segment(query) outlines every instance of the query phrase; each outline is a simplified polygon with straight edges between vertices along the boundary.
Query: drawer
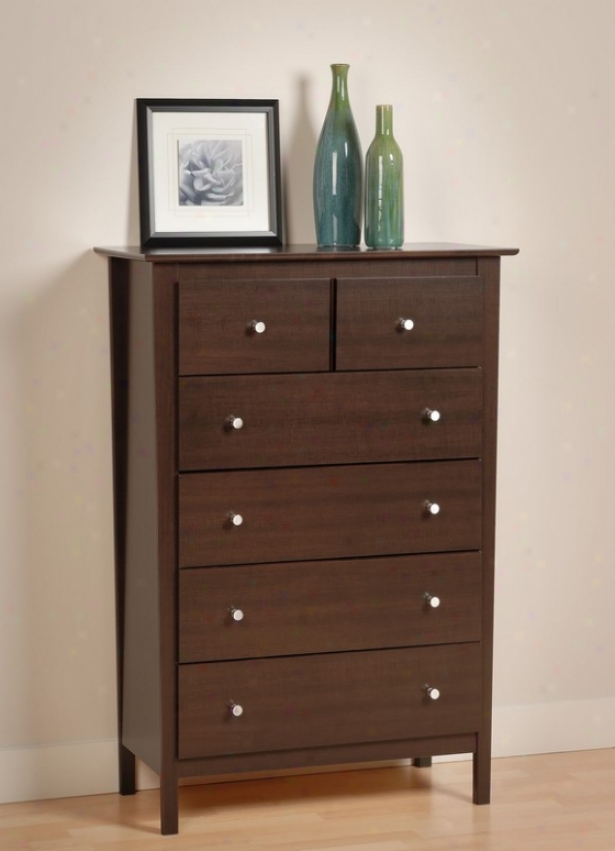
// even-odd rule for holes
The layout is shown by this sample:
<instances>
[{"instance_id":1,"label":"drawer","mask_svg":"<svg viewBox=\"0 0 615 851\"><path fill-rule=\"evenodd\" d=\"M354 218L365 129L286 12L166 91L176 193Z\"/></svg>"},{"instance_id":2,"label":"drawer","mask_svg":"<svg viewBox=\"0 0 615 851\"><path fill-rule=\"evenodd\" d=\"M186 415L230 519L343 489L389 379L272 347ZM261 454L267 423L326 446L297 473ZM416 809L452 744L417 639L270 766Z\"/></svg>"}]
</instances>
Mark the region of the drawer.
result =
<instances>
[{"instance_id":1,"label":"drawer","mask_svg":"<svg viewBox=\"0 0 615 851\"><path fill-rule=\"evenodd\" d=\"M258 281L205 281L181 283L179 287L179 370L181 375L311 371L327 371L330 364L330 282L322 279ZM254 322L262 322L264 329L259 334L250 326Z\"/></svg>"},{"instance_id":2,"label":"drawer","mask_svg":"<svg viewBox=\"0 0 615 851\"><path fill-rule=\"evenodd\" d=\"M478 641L481 635L481 557L477 552L424 556L401 556L384 558L182 570L179 580L179 662L192 662L448 643ZM432 607L425 595L441 600L438 607ZM232 610L243 613L243 620L234 620Z\"/></svg>"},{"instance_id":3,"label":"drawer","mask_svg":"<svg viewBox=\"0 0 615 851\"><path fill-rule=\"evenodd\" d=\"M481 537L481 462L467 461L341 466L232 472L183 474L179 478L179 565L183 567L409 553L479 549ZM434 516L426 510L426 501L440 504L440 513ZM232 525L231 514L243 520L242 525Z\"/></svg>"},{"instance_id":4,"label":"drawer","mask_svg":"<svg viewBox=\"0 0 615 851\"><path fill-rule=\"evenodd\" d=\"M181 378L179 386L179 462L181 470L218 469L477 457L481 454L481 371L477 369L454 370L412 370L362 373ZM440 420L429 421L426 410L437 410ZM230 424L234 416L243 424L238 430Z\"/></svg>"},{"instance_id":5,"label":"drawer","mask_svg":"<svg viewBox=\"0 0 615 851\"><path fill-rule=\"evenodd\" d=\"M481 724L480 643L433 647L330 654L179 666L179 759L215 755L324 746L477 732ZM438 700L429 699L425 685L437 688L441 692ZM231 703L242 706L243 714L236 718L231 711Z\"/></svg>"},{"instance_id":6,"label":"drawer","mask_svg":"<svg viewBox=\"0 0 615 851\"><path fill-rule=\"evenodd\" d=\"M478 366L482 365L483 287L482 277L458 277L355 279L338 279L337 291L336 366L337 370ZM413 324L411 330L402 330L399 319L410 320Z\"/></svg>"}]
</instances>

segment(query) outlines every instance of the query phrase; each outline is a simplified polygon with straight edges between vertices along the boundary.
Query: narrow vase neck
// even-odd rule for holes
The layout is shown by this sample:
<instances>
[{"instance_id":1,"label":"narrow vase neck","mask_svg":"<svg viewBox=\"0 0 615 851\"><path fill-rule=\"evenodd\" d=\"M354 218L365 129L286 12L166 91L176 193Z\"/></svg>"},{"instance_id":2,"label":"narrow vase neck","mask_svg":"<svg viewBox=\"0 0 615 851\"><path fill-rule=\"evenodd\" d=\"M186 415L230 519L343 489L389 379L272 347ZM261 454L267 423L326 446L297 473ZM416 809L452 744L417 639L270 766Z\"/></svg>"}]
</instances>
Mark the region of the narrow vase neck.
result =
<instances>
[{"instance_id":1,"label":"narrow vase neck","mask_svg":"<svg viewBox=\"0 0 615 851\"><path fill-rule=\"evenodd\" d=\"M336 107L343 106L348 107L349 105L347 80L349 65L345 64L332 64L331 68L333 76L333 81L331 99L331 104Z\"/></svg>"},{"instance_id":2,"label":"narrow vase neck","mask_svg":"<svg viewBox=\"0 0 615 851\"><path fill-rule=\"evenodd\" d=\"M376 134L379 136L393 137L393 107L390 105L378 105L376 108Z\"/></svg>"}]
</instances>

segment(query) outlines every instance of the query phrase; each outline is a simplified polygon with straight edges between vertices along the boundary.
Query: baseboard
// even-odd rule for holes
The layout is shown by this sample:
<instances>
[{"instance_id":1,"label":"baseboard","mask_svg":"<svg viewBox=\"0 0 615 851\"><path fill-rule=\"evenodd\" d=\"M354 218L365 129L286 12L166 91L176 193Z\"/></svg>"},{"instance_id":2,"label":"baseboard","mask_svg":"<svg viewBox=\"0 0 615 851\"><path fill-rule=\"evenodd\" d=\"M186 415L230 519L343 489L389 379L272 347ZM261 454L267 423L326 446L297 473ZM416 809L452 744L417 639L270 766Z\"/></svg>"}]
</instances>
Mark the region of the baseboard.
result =
<instances>
[{"instance_id":1,"label":"baseboard","mask_svg":"<svg viewBox=\"0 0 615 851\"><path fill-rule=\"evenodd\" d=\"M493 720L493 740L492 749L494 757L502 757L608 748L615 747L615 697L589 700L567 701L538 704L500 706L494 707Z\"/></svg>"},{"instance_id":2,"label":"baseboard","mask_svg":"<svg viewBox=\"0 0 615 851\"><path fill-rule=\"evenodd\" d=\"M117 744L115 740L67 743L0 750L0 803L90 795L117 792ZM595 700L495 707L493 722L493 756L500 757L615 747L615 697ZM144 766L139 766L138 788L154 788L157 784L157 776ZM450 757L437 757L437 762L468 758L462 754ZM218 782L238 778L233 777L208 778L208 782ZM340 768L328 767L324 769L311 769L311 772L334 771ZM303 770L291 773L307 773ZM278 772L287 775L292 772Z\"/></svg>"},{"instance_id":3,"label":"baseboard","mask_svg":"<svg viewBox=\"0 0 615 851\"><path fill-rule=\"evenodd\" d=\"M0 802L5 803L28 800L40 800L50 798L100 794L117 790L117 742L113 740L103 740L46 745L0 750Z\"/></svg>"}]
</instances>

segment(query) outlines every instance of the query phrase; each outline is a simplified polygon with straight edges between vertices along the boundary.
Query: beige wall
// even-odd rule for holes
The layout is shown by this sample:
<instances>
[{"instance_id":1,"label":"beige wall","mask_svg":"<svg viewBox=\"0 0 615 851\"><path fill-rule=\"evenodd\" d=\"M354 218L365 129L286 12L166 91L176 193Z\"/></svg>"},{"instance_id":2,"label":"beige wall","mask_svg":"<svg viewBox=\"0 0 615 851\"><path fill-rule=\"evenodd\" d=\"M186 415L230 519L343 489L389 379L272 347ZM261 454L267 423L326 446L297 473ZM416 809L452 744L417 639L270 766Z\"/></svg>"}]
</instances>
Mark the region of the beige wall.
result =
<instances>
[{"instance_id":1,"label":"beige wall","mask_svg":"<svg viewBox=\"0 0 615 851\"><path fill-rule=\"evenodd\" d=\"M289 236L295 242L312 242L311 175L314 146L328 101L330 62L350 62L350 95L365 152L373 134L375 103L391 102L406 166L406 238L521 246L521 255L503 260L501 409L495 674L495 743L499 753L615 744L615 541L612 530L615 428L612 241L615 230L615 4L610 0L300 0L234 0L228 3L176 0L2 0L0 184L1 190L0 417L0 685L0 799L112 788L115 714L108 328L105 262L91 253L91 246L137 241L134 105L135 97L279 97ZM61 789L53 767L61 763L71 777Z\"/></svg>"}]
</instances>

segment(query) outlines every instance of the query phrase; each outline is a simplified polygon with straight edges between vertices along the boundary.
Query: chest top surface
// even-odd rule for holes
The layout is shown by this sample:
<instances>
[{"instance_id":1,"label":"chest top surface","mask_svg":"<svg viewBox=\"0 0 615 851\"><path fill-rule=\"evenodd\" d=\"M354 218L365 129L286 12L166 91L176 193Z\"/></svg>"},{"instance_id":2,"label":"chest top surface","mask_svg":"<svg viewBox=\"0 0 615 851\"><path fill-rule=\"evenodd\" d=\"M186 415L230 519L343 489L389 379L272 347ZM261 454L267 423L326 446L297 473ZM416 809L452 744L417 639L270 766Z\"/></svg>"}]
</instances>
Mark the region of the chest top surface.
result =
<instances>
[{"instance_id":1,"label":"chest top surface","mask_svg":"<svg viewBox=\"0 0 615 851\"><path fill-rule=\"evenodd\" d=\"M145 261L155 263L163 263L239 261L286 261L290 259L309 261L328 259L351 260L361 257L373 259L384 258L391 260L399 258L446 257L488 257L518 254L519 248L486 246L441 242L431 243L407 243L401 249L387 250L375 250L364 247L354 248L322 248L315 245L302 244L268 248L205 248L201 249L189 248L145 248L138 246L97 247L94 251L105 256Z\"/></svg>"}]
</instances>

